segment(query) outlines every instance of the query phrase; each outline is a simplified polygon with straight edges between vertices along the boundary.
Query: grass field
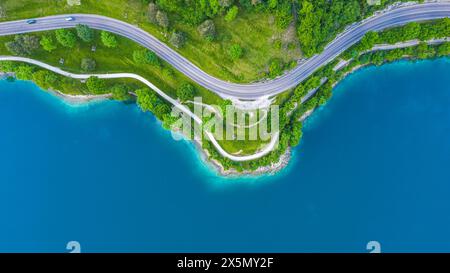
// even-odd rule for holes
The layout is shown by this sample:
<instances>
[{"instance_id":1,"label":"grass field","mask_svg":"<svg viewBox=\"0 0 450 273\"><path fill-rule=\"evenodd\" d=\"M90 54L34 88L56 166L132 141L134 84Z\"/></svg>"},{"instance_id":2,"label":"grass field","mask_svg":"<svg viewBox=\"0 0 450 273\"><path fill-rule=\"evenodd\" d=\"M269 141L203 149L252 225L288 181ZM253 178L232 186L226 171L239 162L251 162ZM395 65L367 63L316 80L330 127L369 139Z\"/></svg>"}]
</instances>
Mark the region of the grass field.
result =
<instances>
[{"instance_id":1,"label":"grass field","mask_svg":"<svg viewBox=\"0 0 450 273\"><path fill-rule=\"evenodd\" d=\"M118 36L118 46L115 48L108 48L103 46L99 38L99 32L95 31L95 40L90 43L78 41L76 46L71 49L65 48L58 44L58 48L50 53L40 48L30 57L60 68L67 71L77 73L87 73L81 70L81 60L84 58L91 58L95 60L97 65L95 70L88 73L113 73L126 72L138 74L149 80L169 95L175 98L177 88L185 82L191 82L196 88L198 95L202 97L204 102L210 104L214 104L218 103L219 98L213 93L193 83L189 79L179 72L171 68L167 63L163 63L163 69L149 65L136 65L132 58L132 51L144 48L129 40ZM5 42L13 40L13 36L0 37L0 54L5 55L11 55L5 47ZM40 37L45 34L54 36L53 31L48 32L41 32L32 34ZM173 74L164 73L163 70L170 70ZM60 59L64 59L64 64L60 64ZM96 47L95 51L91 51L93 46Z\"/></svg>"},{"instance_id":2,"label":"grass field","mask_svg":"<svg viewBox=\"0 0 450 273\"><path fill-rule=\"evenodd\" d=\"M288 30L281 30L276 27L272 15L264 13L252 13L241 11L238 16L233 22L226 22L222 17L215 19L216 28L218 37L214 42L209 42L199 36L195 27L179 24L173 14L170 19L173 27L186 33L188 37L186 45L180 49L173 48L197 65L206 72L222 79L237 82L250 82L265 78L269 62L275 58L282 59L286 64L301 57L299 46L295 34L295 28L288 28ZM167 35L159 28L148 22L146 11L147 7L143 0L111 0L107 1L93 0L81 0L82 6L70 6L63 0L1 0L0 5L6 14L0 20L2 21L39 17L49 15L68 13L90 13L103 15L129 22L142 28L169 45ZM245 50L242 59L234 62L228 55L228 51L232 44L238 44Z\"/></svg>"}]
</instances>

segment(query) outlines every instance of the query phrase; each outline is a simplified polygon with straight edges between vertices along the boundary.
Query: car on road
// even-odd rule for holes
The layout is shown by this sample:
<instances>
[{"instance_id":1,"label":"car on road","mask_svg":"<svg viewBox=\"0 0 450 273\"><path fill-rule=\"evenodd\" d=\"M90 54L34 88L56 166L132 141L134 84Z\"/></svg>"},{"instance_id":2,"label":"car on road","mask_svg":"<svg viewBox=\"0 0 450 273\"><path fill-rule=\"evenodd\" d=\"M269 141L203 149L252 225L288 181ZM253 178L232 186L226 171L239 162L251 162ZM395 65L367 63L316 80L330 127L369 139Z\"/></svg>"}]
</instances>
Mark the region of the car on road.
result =
<instances>
[{"instance_id":1,"label":"car on road","mask_svg":"<svg viewBox=\"0 0 450 273\"><path fill-rule=\"evenodd\" d=\"M68 17L64 19L67 21L73 21L76 19L73 17Z\"/></svg>"},{"instance_id":2,"label":"car on road","mask_svg":"<svg viewBox=\"0 0 450 273\"><path fill-rule=\"evenodd\" d=\"M35 19L30 19L25 22L28 24L33 24L37 22Z\"/></svg>"}]
</instances>

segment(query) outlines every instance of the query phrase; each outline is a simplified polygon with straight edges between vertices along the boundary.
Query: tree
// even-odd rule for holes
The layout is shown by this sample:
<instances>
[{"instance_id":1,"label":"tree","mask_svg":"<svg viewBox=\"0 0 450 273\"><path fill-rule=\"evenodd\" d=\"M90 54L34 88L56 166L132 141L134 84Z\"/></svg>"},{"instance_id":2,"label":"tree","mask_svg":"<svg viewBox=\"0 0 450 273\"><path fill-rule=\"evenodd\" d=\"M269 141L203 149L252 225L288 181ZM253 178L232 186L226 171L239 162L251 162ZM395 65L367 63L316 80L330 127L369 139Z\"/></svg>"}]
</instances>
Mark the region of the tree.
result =
<instances>
[{"instance_id":1,"label":"tree","mask_svg":"<svg viewBox=\"0 0 450 273\"><path fill-rule=\"evenodd\" d=\"M229 52L230 57L234 60L240 59L243 55L243 50L240 45L236 44L235 44L230 47Z\"/></svg>"},{"instance_id":2,"label":"tree","mask_svg":"<svg viewBox=\"0 0 450 273\"><path fill-rule=\"evenodd\" d=\"M213 40L214 39L216 34L214 22L211 20L207 20L200 24L197 29L200 35L205 38L209 40Z\"/></svg>"},{"instance_id":3,"label":"tree","mask_svg":"<svg viewBox=\"0 0 450 273\"><path fill-rule=\"evenodd\" d=\"M234 1L235 0L218 0L220 6L223 7L228 7L232 5Z\"/></svg>"},{"instance_id":4,"label":"tree","mask_svg":"<svg viewBox=\"0 0 450 273\"><path fill-rule=\"evenodd\" d=\"M437 51L437 56L441 57L444 56L450 55L450 42L446 42L438 46Z\"/></svg>"},{"instance_id":5,"label":"tree","mask_svg":"<svg viewBox=\"0 0 450 273\"><path fill-rule=\"evenodd\" d=\"M6 18L7 15L6 14L5 8L1 5L0 6L0 19L5 18Z\"/></svg>"},{"instance_id":6,"label":"tree","mask_svg":"<svg viewBox=\"0 0 450 273\"><path fill-rule=\"evenodd\" d=\"M112 34L108 32L104 31L102 31L101 34L101 40L102 42L106 47L113 48L117 47L118 43L116 37Z\"/></svg>"},{"instance_id":7,"label":"tree","mask_svg":"<svg viewBox=\"0 0 450 273\"><path fill-rule=\"evenodd\" d=\"M424 59L428 57L429 55L429 48L427 44L423 42L416 47L416 56L421 59Z\"/></svg>"},{"instance_id":8,"label":"tree","mask_svg":"<svg viewBox=\"0 0 450 273\"><path fill-rule=\"evenodd\" d=\"M136 64L150 64L154 66L160 67L161 65L160 61L156 54L153 52L146 49L141 49L143 50L137 50L133 52L133 59Z\"/></svg>"},{"instance_id":9,"label":"tree","mask_svg":"<svg viewBox=\"0 0 450 273\"><path fill-rule=\"evenodd\" d=\"M294 122L294 123L292 126L290 138L290 145L293 147L297 146L299 144L303 133L302 132L302 123L300 122Z\"/></svg>"},{"instance_id":10,"label":"tree","mask_svg":"<svg viewBox=\"0 0 450 273\"><path fill-rule=\"evenodd\" d=\"M270 78L274 78L278 76L282 73L282 69L283 69L281 60L279 59L274 59L270 62L269 69L269 76Z\"/></svg>"},{"instance_id":11,"label":"tree","mask_svg":"<svg viewBox=\"0 0 450 273\"><path fill-rule=\"evenodd\" d=\"M360 52L368 50L372 48L379 40L379 36L377 32L369 31L371 32L367 32L363 38L361 40L358 46L358 51Z\"/></svg>"},{"instance_id":12,"label":"tree","mask_svg":"<svg viewBox=\"0 0 450 273\"><path fill-rule=\"evenodd\" d=\"M15 72L14 70L17 79L22 80L31 80L32 78L34 68L28 65L20 65L16 67Z\"/></svg>"},{"instance_id":13,"label":"tree","mask_svg":"<svg viewBox=\"0 0 450 273\"><path fill-rule=\"evenodd\" d=\"M186 41L186 37L183 32L180 32L174 31L171 36L169 40L169 42L177 48L180 48L184 45Z\"/></svg>"},{"instance_id":14,"label":"tree","mask_svg":"<svg viewBox=\"0 0 450 273\"><path fill-rule=\"evenodd\" d=\"M71 31L67 29L59 29L55 31L57 41L63 46L65 47L72 48L75 46L76 42L76 38L75 34Z\"/></svg>"},{"instance_id":15,"label":"tree","mask_svg":"<svg viewBox=\"0 0 450 273\"><path fill-rule=\"evenodd\" d=\"M279 5L278 6L275 13L276 19L276 24L278 27L283 29L289 26L289 25L293 19L292 10L292 3L287 1L286 1Z\"/></svg>"},{"instance_id":16,"label":"tree","mask_svg":"<svg viewBox=\"0 0 450 273\"><path fill-rule=\"evenodd\" d=\"M229 22L233 21L236 17L238 13L239 10L237 6L234 6L230 8L224 18L225 20L225 21Z\"/></svg>"},{"instance_id":17,"label":"tree","mask_svg":"<svg viewBox=\"0 0 450 273\"><path fill-rule=\"evenodd\" d=\"M44 50L50 52L56 49L57 48L57 44L56 43L52 37L53 36L48 35L43 35L40 41L40 44Z\"/></svg>"},{"instance_id":18,"label":"tree","mask_svg":"<svg viewBox=\"0 0 450 273\"><path fill-rule=\"evenodd\" d=\"M143 88L145 89L140 89L135 91L135 92L137 96L137 102L139 106L144 112L149 111L153 112L158 119L163 120L165 115L170 114L171 109L170 108L167 104L160 100L156 94L151 90L147 88Z\"/></svg>"},{"instance_id":19,"label":"tree","mask_svg":"<svg viewBox=\"0 0 450 273\"><path fill-rule=\"evenodd\" d=\"M94 59L88 58L83 58L81 62L81 69L86 72L95 70L96 66L96 63Z\"/></svg>"},{"instance_id":20,"label":"tree","mask_svg":"<svg viewBox=\"0 0 450 273\"><path fill-rule=\"evenodd\" d=\"M46 70L40 70L34 73L33 72L32 78L35 83L39 86L45 89L47 89L54 88L58 80L58 76L51 72Z\"/></svg>"},{"instance_id":21,"label":"tree","mask_svg":"<svg viewBox=\"0 0 450 273\"><path fill-rule=\"evenodd\" d=\"M157 19L157 15L158 9L156 4L154 3L149 3L148 8L148 18L151 23L156 24L158 23Z\"/></svg>"},{"instance_id":22,"label":"tree","mask_svg":"<svg viewBox=\"0 0 450 273\"><path fill-rule=\"evenodd\" d=\"M153 91L148 88L142 88L144 89L139 89L135 91L135 92L137 96L137 102L142 111L146 112L147 111L152 111L159 102L159 98L157 96Z\"/></svg>"},{"instance_id":23,"label":"tree","mask_svg":"<svg viewBox=\"0 0 450 273\"><path fill-rule=\"evenodd\" d=\"M131 96L130 96L128 87L124 84L116 84L111 88L112 98L116 100L123 101L130 100Z\"/></svg>"},{"instance_id":24,"label":"tree","mask_svg":"<svg viewBox=\"0 0 450 273\"><path fill-rule=\"evenodd\" d=\"M164 28L168 28L169 26L169 21L168 17L166 13L162 11L157 11L156 18L158 25Z\"/></svg>"},{"instance_id":25,"label":"tree","mask_svg":"<svg viewBox=\"0 0 450 273\"><path fill-rule=\"evenodd\" d=\"M9 50L8 51L15 55L31 55L35 50L39 48L39 38L35 36L31 35L17 35L14 37L14 41L9 42L5 43L5 47Z\"/></svg>"},{"instance_id":26,"label":"tree","mask_svg":"<svg viewBox=\"0 0 450 273\"><path fill-rule=\"evenodd\" d=\"M178 88L177 92L177 96L180 100L184 102L190 100L194 99L195 87L188 83L185 83Z\"/></svg>"},{"instance_id":27,"label":"tree","mask_svg":"<svg viewBox=\"0 0 450 273\"><path fill-rule=\"evenodd\" d=\"M106 90L106 81L97 77L93 76L92 76L88 78L86 82L86 85L89 91L94 94L100 94L105 92Z\"/></svg>"},{"instance_id":28,"label":"tree","mask_svg":"<svg viewBox=\"0 0 450 273\"><path fill-rule=\"evenodd\" d=\"M76 31L79 38L85 42L92 42L94 38L94 32L90 27L86 25L78 24L76 27Z\"/></svg>"}]
</instances>

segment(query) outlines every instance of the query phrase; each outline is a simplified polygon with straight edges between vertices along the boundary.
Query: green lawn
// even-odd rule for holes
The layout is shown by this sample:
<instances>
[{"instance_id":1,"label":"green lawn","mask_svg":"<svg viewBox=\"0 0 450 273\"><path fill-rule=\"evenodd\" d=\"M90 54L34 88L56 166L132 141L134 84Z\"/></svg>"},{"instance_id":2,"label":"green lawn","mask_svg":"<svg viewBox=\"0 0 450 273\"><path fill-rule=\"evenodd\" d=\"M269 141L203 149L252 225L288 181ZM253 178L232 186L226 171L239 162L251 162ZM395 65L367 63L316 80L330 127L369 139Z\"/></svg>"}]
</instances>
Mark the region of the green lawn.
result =
<instances>
[{"instance_id":1,"label":"green lawn","mask_svg":"<svg viewBox=\"0 0 450 273\"><path fill-rule=\"evenodd\" d=\"M238 17L233 22L226 22L221 16L215 20L218 37L214 42L208 42L199 36L195 27L176 23L176 18L170 18L173 27L186 33L188 37L188 41L185 46L177 51L208 73L222 79L237 82L249 82L265 78L270 60L280 58L286 63L301 57L300 51L295 33L295 28L291 28L291 31L281 30L276 27L272 15L264 13L252 13L240 11ZM0 21L39 17L47 15L70 13L90 13L103 15L119 19L137 25L168 44L167 34L157 27L148 22L146 15L147 7L142 0L111 0L107 1L91 0L81 0L82 6L68 6L64 0L2 0L0 4L6 12L6 16L0 19ZM228 48L234 44L239 44L244 50L244 56L240 60L233 62L228 55Z\"/></svg>"},{"instance_id":2,"label":"green lawn","mask_svg":"<svg viewBox=\"0 0 450 273\"><path fill-rule=\"evenodd\" d=\"M185 76L181 73L171 68L167 63L163 63L163 69L149 65L136 65L132 58L132 52L143 48L134 42L118 36L118 46L115 48L108 48L103 46L99 38L99 33L97 30L95 34L96 39L90 43L78 41L76 46L71 49L66 48L58 44L58 48L50 53L40 48L30 57L55 66L59 67L64 70L76 73L87 73L81 70L81 59L86 57L94 59L97 64L96 69L88 73L113 73L126 72L138 74L149 80L166 93L175 98L177 88L185 82L190 82L197 87L198 95L202 97L204 102L210 104L216 104L220 99L217 95L193 83ZM13 40L13 36L0 37L0 54L5 55L11 55L5 47L5 42ZM55 36L53 30L49 32L42 32L31 34L38 36L46 34ZM169 75L163 73L163 70L170 70L174 73ZM60 59L64 59L64 65L59 63ZM96 51L92 51L92 46L96 47Z\"/></svg>"}]
</instances>

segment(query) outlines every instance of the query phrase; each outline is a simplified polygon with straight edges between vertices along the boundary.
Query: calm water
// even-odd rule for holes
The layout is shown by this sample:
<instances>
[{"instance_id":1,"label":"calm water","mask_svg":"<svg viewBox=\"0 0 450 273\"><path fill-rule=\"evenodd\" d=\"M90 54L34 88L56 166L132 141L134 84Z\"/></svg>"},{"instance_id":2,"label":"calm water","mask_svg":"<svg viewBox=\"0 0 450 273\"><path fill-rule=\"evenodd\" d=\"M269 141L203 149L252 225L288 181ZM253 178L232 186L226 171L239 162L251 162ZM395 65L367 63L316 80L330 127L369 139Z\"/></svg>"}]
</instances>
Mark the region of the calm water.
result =
<instances>
[{"instance_id":1,"label":"calm water","mask_svg":"<svg viewBox=\"0 0 450 273\"><path fill-rule=\"evenodd\" d=\"M163 130L151 115L141 113L136 106L112 102L103 102L74 107L66 104L28 82L0 82L0 251L48 251L65 252L66 242L74 240L79 241L84 252L107 251L276 251L348 251L365 252L367 241L376 240L382 244L382 251L450 251L450 59L414 63L402 62L377 68L366 68L352 75L336 87L334 99L308 120L302 144L294 152L294 158L286 171L274 177L238 180L220 179L206 169L189 143L173 141L169 132Z\"/></svg>"}]
</instances>

